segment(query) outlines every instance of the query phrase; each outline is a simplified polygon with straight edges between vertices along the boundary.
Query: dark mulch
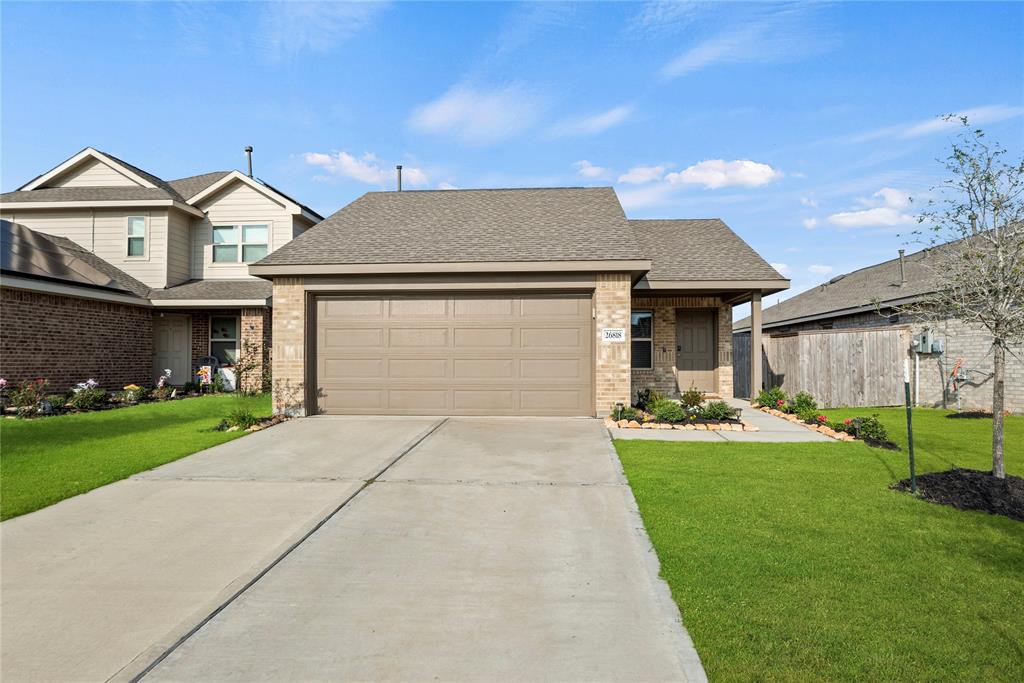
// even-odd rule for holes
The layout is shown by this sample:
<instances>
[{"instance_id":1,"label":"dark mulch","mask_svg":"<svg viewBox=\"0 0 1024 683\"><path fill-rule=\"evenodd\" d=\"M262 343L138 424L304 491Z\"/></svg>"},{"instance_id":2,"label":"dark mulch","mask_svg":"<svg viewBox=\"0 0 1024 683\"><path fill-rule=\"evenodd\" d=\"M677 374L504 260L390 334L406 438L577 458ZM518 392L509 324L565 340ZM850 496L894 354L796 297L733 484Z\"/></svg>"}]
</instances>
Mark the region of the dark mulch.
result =
<instances>
[{"instance_id":1,"label":"dark mulch","mask_svg":"<svg viewBox=\"0 0 1024 683\"><path fill-rule=\"evenodd\" d=\"M891 441L882 441L864 437L863 442L872 447L895 451L900 451L901 447L897 444Z\"/></svg>"},{"instance_id":2,"label":"dark mulch","mask_svg":"<svg viewBox=\"0 0 1024 683\"><path fill-rule=\"evenodd\" d=\"M967 412L955 413L951 413L945 416L948 419L990 419L994 416L991 412L979 411L965 411Z\"/></svg>"},{"instance_id":3,"label":"dark mulch","mask_svg":"<svg viewBox=\"0 0 1024 683\"><path fill-rule=\"evenodd\" d=\"M995 478L991 473L967 469L955 468L945 472L929 473L917 477L919 495L926 500L967 510L979 510L1024 521L1024 478L1009 475L1003 480ZM911 486L908 478L895 483L891 488L901 491L909 491Z\"/></svg>"}]
</instances>

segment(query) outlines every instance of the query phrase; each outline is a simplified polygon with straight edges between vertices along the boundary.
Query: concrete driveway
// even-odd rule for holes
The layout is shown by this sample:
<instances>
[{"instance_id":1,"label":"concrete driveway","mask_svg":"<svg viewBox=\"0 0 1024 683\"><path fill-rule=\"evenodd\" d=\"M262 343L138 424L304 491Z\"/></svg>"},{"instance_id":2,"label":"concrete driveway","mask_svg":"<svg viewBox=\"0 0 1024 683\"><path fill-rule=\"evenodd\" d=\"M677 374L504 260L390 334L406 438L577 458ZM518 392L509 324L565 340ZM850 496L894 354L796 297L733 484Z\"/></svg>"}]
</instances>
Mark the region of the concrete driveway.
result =
<instances>
[{"instance_id":1,"label":"concrete driveway","mask_svg":"<svg viewBox=\"0 0 1024 683\"><path fill-rule=\"evenodd\" d=\"M704 680L703 670L668 593L606 431L596 419L452 419L319 417L289 422L3 524L2 680L339 680Z\"/></svg>"}]
</instances>

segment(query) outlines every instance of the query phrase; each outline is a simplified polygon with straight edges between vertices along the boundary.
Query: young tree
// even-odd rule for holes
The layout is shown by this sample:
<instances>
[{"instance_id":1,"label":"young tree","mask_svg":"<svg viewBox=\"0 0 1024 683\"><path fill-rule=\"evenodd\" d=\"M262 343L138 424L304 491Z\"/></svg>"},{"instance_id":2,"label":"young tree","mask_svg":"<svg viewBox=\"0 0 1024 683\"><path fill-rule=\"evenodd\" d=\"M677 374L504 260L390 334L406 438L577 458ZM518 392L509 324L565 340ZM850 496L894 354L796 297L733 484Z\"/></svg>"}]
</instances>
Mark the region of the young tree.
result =
<instances>
[{"instance_id":1,"label":"young tree","mask_svg":"<svg viewBox=\"0 0 1024 683\"><path fill-rule=\"evenodd\" d=\"M993 476L1005 479L1004 452L1004 398L1006 355L1024 341L1024 158L1007 162L1005 148L986 139L983 130L971 128L966 117L947 116L946 120L959 121L963 128L952 144L951 153L942 163L949 176L934 192L920 218L921 228L915 232L927 247L945 246L933 251L927 266L938 285L936 291L914 306L916 313L935 318L955 318L967 324L984 327L992 335L993 373L993 436L992 440Z\"/></svg>"}]
</instances>

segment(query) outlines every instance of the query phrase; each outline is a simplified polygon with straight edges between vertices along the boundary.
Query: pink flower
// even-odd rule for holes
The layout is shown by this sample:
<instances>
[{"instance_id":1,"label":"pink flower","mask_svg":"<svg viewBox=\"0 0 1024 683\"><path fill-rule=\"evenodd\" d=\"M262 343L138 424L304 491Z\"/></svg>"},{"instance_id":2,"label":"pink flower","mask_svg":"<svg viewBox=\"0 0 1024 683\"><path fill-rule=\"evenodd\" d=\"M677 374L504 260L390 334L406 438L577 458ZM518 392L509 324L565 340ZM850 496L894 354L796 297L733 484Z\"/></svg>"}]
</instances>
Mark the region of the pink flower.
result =
<instances>
[{"instance_id":1,"label":"pink flower","mask_svg":"<svg viewBox=\"0 0 1024 683\"><path fill-rule=\"evenodd\" d=\"M827 417L824 415L818 415L817 419L819 423L824 423L827 421Z\"/></svg>"},{"instance_id":2,"label":"pink flower","mask_svg":"<svg viewBox=\"0 0 1024 683\"><path fill-rule=\"evenodd\" d=\"M844 424L847 426L849 426L853 424L853 420L850 418L848 418L844 420Z\"/></svg>"},{"instance_id":3,"label":"pink flower","mask_svg":"<svg viewBox=\"0 0 1024 683\"><path fill-rule=\"evenodd\" d=\"M782 399L780 399L776 401L778 406L783 406L785 403L786 402Z\"/></svg>"}]
</instances>

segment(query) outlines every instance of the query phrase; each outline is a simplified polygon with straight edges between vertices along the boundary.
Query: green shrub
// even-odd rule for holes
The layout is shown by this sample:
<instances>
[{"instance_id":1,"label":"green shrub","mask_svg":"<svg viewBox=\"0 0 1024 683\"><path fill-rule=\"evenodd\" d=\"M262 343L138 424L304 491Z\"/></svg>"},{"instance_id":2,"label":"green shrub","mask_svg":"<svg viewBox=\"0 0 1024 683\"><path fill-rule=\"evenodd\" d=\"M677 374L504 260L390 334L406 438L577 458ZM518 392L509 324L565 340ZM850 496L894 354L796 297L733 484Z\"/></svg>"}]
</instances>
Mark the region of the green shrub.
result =
<instances>
[{"instance_id":1,"label":"green shrub","mask_svg":"<svg viewBox=\"0 0 1024 683\"><path fill-rule=\"evenodd\" d=\"M66 401L67 406L82 410L94 410L106 404L108 399L108 395L106 390L98 387L93 388L81 389L72 393Z\"/></svg>"},{"instance_id":2,"label":"green shrub","mask_svg":"<svg viewBox=\"0 0 1024 683\"><path fill-rule=\"evenodd\" d=\"M62 394L56 394L45 397L47 401L48 400L54 410L60 410L64 408L66 404L67 400L66 396Z\"/></svg>"},{"instance_id":3,"label":"green shrub","mask_svg":"<svg viewBox=\"0 0 1024 683\"><path fill-rule=\"evenodd\" d=\"M856 437L863 440L884 443L889 441L887 431L883 424L878 420L877 414L870 417L859 417L854 419L853 423L853 427Z\"/></svg>"},{"instance_id":4,"label":"green shrub","mask_svg":"<svg viewBox=\"0 0 1024 683\"><path fill-rule=\"evenodd\" d=\"M801 421L812 424L818 424L819 411L815 408L808 408L795 413Z\"/></svg>"},{"instance_id":5,"label":"green shrub","mask_svg":"<svg viewBox=\"0 0 1024 683\"><path fill-rule=\"evenodd\" d=\"M41 378L23 382L15 389L8 390L8 397L12 406L16 408L19 416L35 414L38 410L39 405L45 396L49 384L48 380Z\"/></svg>"},{"instance_id":6,"label":"green shrub","mask_svg":"<svg viewBox=\"0 0 1024 683\"><path fill-rule=\"evenodd\" d=\"M246 429L260 422L260 418L256 417L251 410L244 408L237 408L229 413L226 419L227 423L231 426L235 426L244 429Z\"/></svg>"},{"instance_id":7,"label":"green shrub","mask_svg":"<svg viewBox=\"0 0 1024 683\"><path fill-rule=\"evenodd\" d=\"M708 420L722 420L733 419L735 416L735 410L724 401L712 401L703 406L700 412L701 417Z\"/></svg>"},{"instance_id":8,"label":"green shrub","mask_svg":"<svg viewBox=\"0 0 1024 683\"><path fill-rule=\"evenodd\" d=\"M678 402L668 399L663 398L655 402L651 407L650 411L653 415L656 421L673 423L683 421L686 416L684 409Z\"/></svg>"},{"instance_id":9,"label":"green shrub","mask_svg":"<svg viewBox=\"0 0 1024 683\"><path fill-rule=\"evenodd\" d=\"M659 401L663 400L664 396L652 388L645 388L637 391L637 400L635 406L648 412L652 412L653 405Z\"/></svg>"},{"instance_id":10,"label":"green shrub","mask_svg":"<svg viewBox=\"0 0 1024 683\"><path fill-rule=\"evenodd\" d=\"M612 414L613 419L618 420L636 420L639 416L638 412L634 407L625 406L621 409L616 409Z\"/></svg>"},{"instance_id":11,"label":"green shrub","mask_svg":"<svg viewBox=\"0 0 1024 683\"><path fill-rule=\"evenodd\" d=\"M791 398L789 405L792 409L787 411L798 415L807 411L817 411L818 407L816 401L812 395L806 392L801 391Z\"/></svg>"},{"instance_id":12,"label":"green shrub","mask_svg":"<svg viewBox=\"0 0 1024 683\"><path fill-rule=\"evenodd\" d=\"M181 390L182 392L187 394L191 393L195 393L199 391L199 386L195 381L190 381L183 384Z\"/></svg>"},{"instance_id":13,"label":"green shrub","mask_svg":"<svg viewBox=\"0 0 1024 683\"><path fill-rule=\"evenodd\" d=\"M170 398L174 391L174 387L164 385L166 386L154 388L151 393L151 397L155 400L166 400Z\"/></svg>"},{"instance_id":14,"label":"green shrub","mask_svg":"<svg viewBox=\"0 0 1024 683\"><path fill-rule=\"evenodd\" d=\"M761 391L755 401L762 407L774 408L778 409L785 405L788 397L785 392L779 387L773 387L773 388Z\"/></svg>"},{"instance_id":15,"label":"green shrub","mask_svg":"<svg viewBox=\"0 0 1024 683\"><path fill-rule=\"evenodd\" d=\"M703 401L703 393L698 389L692 386L688 390L682 393L680 401L683 407L689 410L697 410Z\"/></svg>"}]
</instances>

